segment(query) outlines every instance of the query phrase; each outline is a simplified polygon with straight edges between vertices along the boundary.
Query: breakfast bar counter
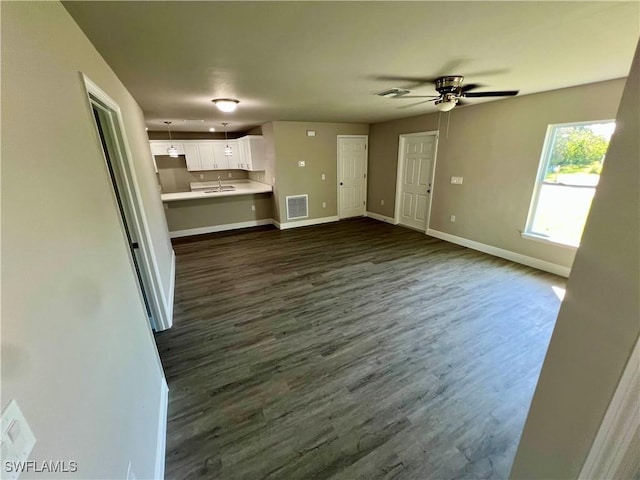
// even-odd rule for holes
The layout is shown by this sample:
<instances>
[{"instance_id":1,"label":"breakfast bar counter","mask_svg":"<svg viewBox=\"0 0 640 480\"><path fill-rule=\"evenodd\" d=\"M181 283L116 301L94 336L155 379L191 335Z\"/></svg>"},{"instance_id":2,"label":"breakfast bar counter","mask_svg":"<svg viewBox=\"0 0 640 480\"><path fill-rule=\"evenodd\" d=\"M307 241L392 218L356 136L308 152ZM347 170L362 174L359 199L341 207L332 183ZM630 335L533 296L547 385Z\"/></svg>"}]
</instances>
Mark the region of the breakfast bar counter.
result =
<instances>
[{"instance_id":1,"label":"breakfast bar counter","mask_svg":"<svg viewBox=\"0 0 640 480\"><path fill-rule=\"evenodd\" d=\"M192 190L187 192L165 193L161 194L161 198L163 202L170 202L188 200L193 200L222 197L268 193L272 193L272 186L270 185L250 180L237 180L229 182L221 182L223 188L231 186L236 188L231 191L211 191L217 188L218 182L192 182L191 186Z\"/></svg>"}]
</instances>

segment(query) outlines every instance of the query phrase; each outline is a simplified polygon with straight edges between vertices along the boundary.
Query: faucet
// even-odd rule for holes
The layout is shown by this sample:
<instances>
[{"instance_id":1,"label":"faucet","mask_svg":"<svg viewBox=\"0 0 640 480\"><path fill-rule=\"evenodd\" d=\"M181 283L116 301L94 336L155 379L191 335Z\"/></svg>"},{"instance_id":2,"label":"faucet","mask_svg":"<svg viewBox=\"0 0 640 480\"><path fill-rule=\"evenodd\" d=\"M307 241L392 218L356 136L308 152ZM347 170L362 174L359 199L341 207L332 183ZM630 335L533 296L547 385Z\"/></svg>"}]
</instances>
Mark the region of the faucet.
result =
<instances>
[{"instance_id":1,"label":"faucet","mask_svg":"<svg viewBox=\"0 0 640 480\"><path fill-rule=\"evenodd\" d=\"M217 176L219 190L222 191L221 177L219 174L218 177Z\"/></svg>"}]
</instances>

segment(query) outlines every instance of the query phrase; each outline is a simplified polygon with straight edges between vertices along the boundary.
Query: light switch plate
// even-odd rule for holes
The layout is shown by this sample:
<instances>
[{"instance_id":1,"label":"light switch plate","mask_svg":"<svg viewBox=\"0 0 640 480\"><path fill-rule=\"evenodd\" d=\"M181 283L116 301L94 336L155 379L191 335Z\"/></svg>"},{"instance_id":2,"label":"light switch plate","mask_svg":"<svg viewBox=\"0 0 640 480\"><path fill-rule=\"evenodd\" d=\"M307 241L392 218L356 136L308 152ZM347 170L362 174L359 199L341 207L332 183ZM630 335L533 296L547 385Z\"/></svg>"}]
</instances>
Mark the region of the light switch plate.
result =
<instances>
[{"instance_id":1,"label":"light switch plate","mask_svg":"<svg viewBox=\"0 0 640 480\"><path fill-rule=\"evenodd\" d=\"M312 137L316 136L316 131L314 130L307 130L306 133L308 137Z\"/></svg>"},{"instance_id":2,"label":"light switch plate","mask_svg":"<svg viewBox=\"0 0 640 480\"><path fill-rule=\"evenodd\" d=\"M29 426L16 401L12 400L7 406L2 413L1 426L2 424L2 438L1 442L3 470L7 476L2 478L11 479L18 479L20 472L17 468L5 469L6 462L23 462L27 460L35 444L35 438Z\"/></svg>"},{"instance_id":3,"label":"light switch plate","mask_svg":"<svg viewBox=\"0 0 640 480\"><path fill-rule=\"evenodd\" d=\"M298 166L301 167L305 167L306 163L307 162L300 160L302 161L298 161Z\"/></svg>"},{"instance_id":4,"label":"light switch plate","mask_svg":"<svg viewBox=\"0 0 640 480\"><path fill-rule=\"evenodd\" d=\"M452 176L451 179L451 184L462 184L463 182L463 177Z\"/></svg>"}]
</instances>

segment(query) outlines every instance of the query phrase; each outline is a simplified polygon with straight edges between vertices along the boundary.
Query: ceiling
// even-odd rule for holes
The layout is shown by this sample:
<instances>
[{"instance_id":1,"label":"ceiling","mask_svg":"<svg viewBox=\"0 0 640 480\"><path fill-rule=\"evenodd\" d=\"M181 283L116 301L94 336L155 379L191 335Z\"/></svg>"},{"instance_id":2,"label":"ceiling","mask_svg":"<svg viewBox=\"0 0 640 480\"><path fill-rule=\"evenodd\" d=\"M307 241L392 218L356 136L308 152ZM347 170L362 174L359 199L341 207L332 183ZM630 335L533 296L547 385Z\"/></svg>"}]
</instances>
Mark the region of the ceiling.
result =
<instances>
[{"instance_id":1,"label":"ceiling","mask_svg":"<svg viewBox=\"0 0 640 480\"><path fill-rule=\"evenodd\" d=\"M519 89L521 95L627 76L640 31L640 6L639 2L541 2L453 2L323 2L105 1L70 1L63 4L142 107L149 129L162 129L164 120L176 121L175 130L204 131L229 121L229 131L240 131L274 120L372 123L436 111L432 104L413 105L420 99L385 99L374 94L392 87L414 87L417 83L380 78L385 76L432 77L441 74L463 74L468 82L485 84L488 90ZM216 110L210 99L225 97L240 99L237 111L228 115ZM411 92L415 95L434 95L433 86L422 85ZM470 99L471 104L492 99Z\"/></svg>"}]
</instances>

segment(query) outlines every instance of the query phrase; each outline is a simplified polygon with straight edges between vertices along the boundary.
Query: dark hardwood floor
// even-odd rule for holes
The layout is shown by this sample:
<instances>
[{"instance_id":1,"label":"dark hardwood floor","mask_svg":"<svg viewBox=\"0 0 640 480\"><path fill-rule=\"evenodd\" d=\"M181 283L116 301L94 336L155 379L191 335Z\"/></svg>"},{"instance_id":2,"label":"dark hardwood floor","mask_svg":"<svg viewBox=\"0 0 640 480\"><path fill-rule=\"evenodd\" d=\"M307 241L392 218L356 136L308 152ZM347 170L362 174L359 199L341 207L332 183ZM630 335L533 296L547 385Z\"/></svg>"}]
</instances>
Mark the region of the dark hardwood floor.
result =
<instances>
[{"instance_id":1,"label":"dark hardwood floor","mask_svg":"<svg viewBox=\"0 0 640 480\"><path fill-rule=\"evenodd\" d=\"M184 239L176 243L177 264L174 328L155 336L170 388L166 470L166 478L275 479L507 479L560 303L551 286L565 287L562 278L441 241L410 230L364 218L283 231L268 227Z\"/></svg>"}]
</instances>

